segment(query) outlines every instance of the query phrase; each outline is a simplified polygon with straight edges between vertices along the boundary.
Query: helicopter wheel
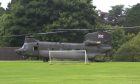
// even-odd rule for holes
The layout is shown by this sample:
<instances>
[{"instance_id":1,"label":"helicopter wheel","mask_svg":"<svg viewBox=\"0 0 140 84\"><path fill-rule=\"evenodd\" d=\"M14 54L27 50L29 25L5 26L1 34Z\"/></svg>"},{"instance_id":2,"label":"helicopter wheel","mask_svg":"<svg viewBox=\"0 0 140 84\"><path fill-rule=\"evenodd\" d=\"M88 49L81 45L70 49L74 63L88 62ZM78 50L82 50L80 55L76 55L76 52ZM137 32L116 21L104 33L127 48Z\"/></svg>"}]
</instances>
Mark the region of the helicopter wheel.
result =
<instances>
[{"instance_id":1,"label":"helicopter wheel","mask_svg":"<svg viewBox=\"0 0 140 84\"><path fill-rule=\"evenodd\" d=\"M96 60L93 58L87 60L91 61L89 62L94 62Z\"/></svg>"},{"instance_id":2,"label":"helicopter wheel","mask_svg":"<svg viewBox=\"0 0 140 84\"><path fill-rule=\"evenodd\" d=\"M43 57L43 62L48 62L49 60L49 58L47 57Z\"/></svg>"},{"instance_id":3,"label":"helicopter wheel","mask_svg":"<svg viewBox=\"0 0 140 84\"><path fill-rule=\"evenodd\" d=\"M22 59L26 60L30 57L25 56L22 56Z\"/></svg>"}]
</instances>

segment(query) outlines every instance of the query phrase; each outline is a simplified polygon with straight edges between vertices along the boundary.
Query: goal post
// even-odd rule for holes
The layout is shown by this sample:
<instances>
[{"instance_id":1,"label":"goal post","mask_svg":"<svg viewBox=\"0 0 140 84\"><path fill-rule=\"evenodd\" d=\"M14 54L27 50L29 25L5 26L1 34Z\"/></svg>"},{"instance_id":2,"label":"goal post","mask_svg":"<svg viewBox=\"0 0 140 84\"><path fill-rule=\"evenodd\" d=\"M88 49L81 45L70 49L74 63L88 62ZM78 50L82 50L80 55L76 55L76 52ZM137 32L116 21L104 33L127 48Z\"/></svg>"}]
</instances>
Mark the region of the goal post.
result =
<instances>
[{"instance_id":1,"label":"goal post","mask_svg":"<svg viewBox=\"0 0 140 84\"><path fill-rule=\"evenodd\" d=\"M58 59L62 61L63 60L64 61L68 60L75 61L79 61L83 60L86 65L88 63L88 59L87 52L86 50L49 50L49 61L50 59L49 64L52 64L53 59L57 60Z\"/></svg>"}]
</instances>

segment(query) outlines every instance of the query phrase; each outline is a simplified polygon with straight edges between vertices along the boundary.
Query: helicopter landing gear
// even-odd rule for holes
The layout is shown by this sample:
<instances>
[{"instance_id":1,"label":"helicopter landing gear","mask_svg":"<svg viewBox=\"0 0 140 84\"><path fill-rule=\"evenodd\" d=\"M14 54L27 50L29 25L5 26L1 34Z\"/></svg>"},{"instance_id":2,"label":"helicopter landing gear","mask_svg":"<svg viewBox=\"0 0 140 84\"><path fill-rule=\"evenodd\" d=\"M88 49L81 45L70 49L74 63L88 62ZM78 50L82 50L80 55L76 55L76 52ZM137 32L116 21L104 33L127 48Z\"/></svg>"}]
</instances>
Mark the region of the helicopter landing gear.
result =
<instances>
[{"instance_id":1,"label":"helicopter landing gear","mask_svg":"<svg viewBox=\"0 0 140 84\"><path fill-rule=\"evenodd\" d=\"M94 58L87 59L91 62L94 62L95 60L95 58Z\"/></svg>"},{"instance_id":2,"label":"helicopter landing gear","mask_svg":"<svg viewBox=\"0 0 140 84\"><path fill-rule=\"evenodd\" d=\"M49 60L49 58L47 57L43 57L43 62L48 62Z\"/></svg>"}]
</instances>

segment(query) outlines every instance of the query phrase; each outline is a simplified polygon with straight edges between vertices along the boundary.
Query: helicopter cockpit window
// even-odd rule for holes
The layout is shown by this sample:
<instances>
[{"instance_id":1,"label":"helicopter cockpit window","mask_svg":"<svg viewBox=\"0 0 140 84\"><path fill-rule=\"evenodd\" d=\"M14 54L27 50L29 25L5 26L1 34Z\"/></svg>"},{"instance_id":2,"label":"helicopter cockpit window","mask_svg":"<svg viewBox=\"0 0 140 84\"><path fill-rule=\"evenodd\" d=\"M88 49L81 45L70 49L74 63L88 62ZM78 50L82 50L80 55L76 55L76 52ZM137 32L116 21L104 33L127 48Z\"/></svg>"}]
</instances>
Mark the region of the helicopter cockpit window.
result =
<instances>
[{"instance_id":1,"label":"helicopter cockpit window","mask_svg":"<svg viewBox=\"0 0 140 84\"><path fill-rule=\"evenodd\" d=\"M27 43L26 45L25 43L22 47L23 49L27 49L28 47Z\"/></svg>"}]
</instances>

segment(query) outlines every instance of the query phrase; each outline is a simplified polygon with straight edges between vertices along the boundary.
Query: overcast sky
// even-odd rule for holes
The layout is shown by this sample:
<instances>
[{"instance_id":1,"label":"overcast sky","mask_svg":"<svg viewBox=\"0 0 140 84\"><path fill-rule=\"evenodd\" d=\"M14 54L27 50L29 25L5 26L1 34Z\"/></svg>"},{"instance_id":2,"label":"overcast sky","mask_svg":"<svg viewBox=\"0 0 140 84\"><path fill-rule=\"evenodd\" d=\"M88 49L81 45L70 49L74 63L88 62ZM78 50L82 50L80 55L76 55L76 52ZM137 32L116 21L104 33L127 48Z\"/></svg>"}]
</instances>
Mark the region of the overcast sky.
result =
<instances>
[{"instance_id":1,"label":"overcast sky","mask_svg":"<svg viewBox=\"0 0 140 84\"><path fill-rule=\"evenodd\" d=\"M111 6L118 5L125 5L125 7L128 7L134 5L138 3L140 3L140 0L93 0L93 4L97 6L97 9L99 9L105 12L106 12L111 9Z\"/></svg>"},{"instance_id":2,"label":"overcast sky","mask_svg":"<svg viewBox=\"0 0 140 84\"><path fill-rule=\"evenodd\" d=\"M111 6L123 4L127 7L130 5L130 6L134 5L138 3L140 3L140 0L93 0L93 4L98 8L96 9L99 9L105 12L106 12L111 9ZM7 7L7 3L11 1L12 0L0 0L0 2L1 2L3 7L6 8Z\"/></svg>"}]
</instances>

